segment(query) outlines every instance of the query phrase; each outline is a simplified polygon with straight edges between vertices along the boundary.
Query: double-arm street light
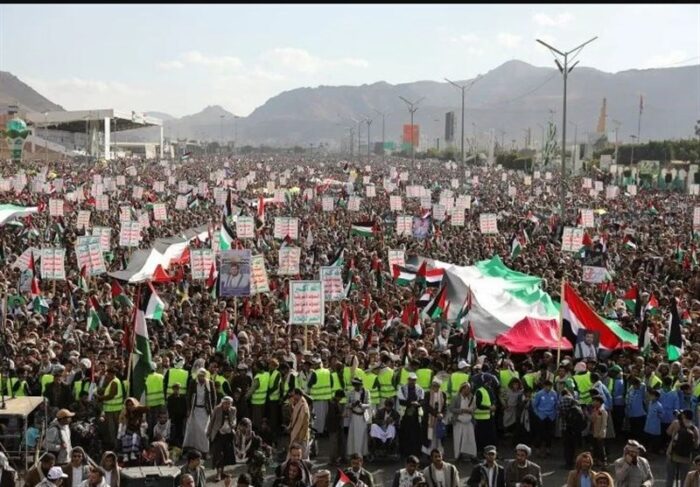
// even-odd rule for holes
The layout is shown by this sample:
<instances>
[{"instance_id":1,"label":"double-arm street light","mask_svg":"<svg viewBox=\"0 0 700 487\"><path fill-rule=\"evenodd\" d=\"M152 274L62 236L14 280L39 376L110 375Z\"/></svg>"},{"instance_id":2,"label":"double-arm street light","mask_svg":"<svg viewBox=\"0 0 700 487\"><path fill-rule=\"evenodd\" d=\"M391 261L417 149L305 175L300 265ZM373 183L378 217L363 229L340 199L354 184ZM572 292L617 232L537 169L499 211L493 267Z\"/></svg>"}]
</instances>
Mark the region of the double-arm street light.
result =
<instances>
[{"instance_id":1,"label":"double-arm street light","mask_svg":"<svg viewBox=\"0 0 700 487\"><path fill-rule=\"evenodd\" d=\"M464 126L465 102L465 92L471 88L475 82L481 78L481 74L471 82L464 85L460 85L446 78L444 78L447 82L459 89L461 92L461 160L463 166L465 163L465 158L464 143L465 139Z\"/></svg>"},{"instance_id":2,"label":"double-arm street light","mask_svg":"<svg viewBox=\"0 0 700 487\"><path fill-rule=\"evenodd\" d=\"M385 118L387 114L374 109L374 111L382 117L382 163L384 163L385 159Z\"/></svg>"},{"instance_id":3,"label":"double-arm street light","mask_svg":"<svg viewBox=\"0 0 700 487\"><path fill-rule=\"evenodd\" d=\"M553 47L540 39L536 39L536 41L549 49L554 54L561 56L563 59L563 64L555 57L555 62L559 70L563 76L563 107L561 168L562 172L560 209L562 224L565 216L566 200L566 187L565 183L566 177L566 142L567 112L567 83L568 75L578 63L578 60L569 67L569 55L576 53L577 56L583 47L597 39L597 36L566 52L563 52Z\"/></svg>"},{"instance_id":4,"label":"double-arm street light","mask_svg":"<svg viewBox=\"0 0 700 487\"><path fill-rule=\"evenodd\" d=\"M412 168L415 163L415 158L414 121L414 114L418 109L418 104L426 97L422 97L414 102L412 102L401 96L398 97L407 104L410 115L411 121L411 154Z\"/></svg>"}]
</instances>

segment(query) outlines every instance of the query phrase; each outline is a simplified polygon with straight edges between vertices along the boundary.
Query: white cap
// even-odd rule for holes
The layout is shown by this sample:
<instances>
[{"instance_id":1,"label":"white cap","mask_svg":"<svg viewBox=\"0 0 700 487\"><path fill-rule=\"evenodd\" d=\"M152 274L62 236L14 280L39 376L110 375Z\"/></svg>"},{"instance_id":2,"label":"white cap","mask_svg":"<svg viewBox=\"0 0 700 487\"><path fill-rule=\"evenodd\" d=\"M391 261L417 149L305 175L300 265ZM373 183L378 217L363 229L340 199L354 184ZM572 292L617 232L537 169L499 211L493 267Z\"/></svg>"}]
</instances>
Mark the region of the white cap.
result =
<instances>
[{"instance_id":1,"label":"white cap","mask_svg":"<svg viewBox=\"0 0 700 487\"><path fill-rule=\"evenodd\" d=\"M410 372L407 377L410 381L410 379L417 380L417 375L415 373L411 372Z\"/></svg>"},{"instance_id":2,"label":"white cap","mask_svg":"<svg viewBox=\"0 0 700 487\"><path fill-rule=\"evenodd\" d=\"M64 473L61 467L57 467L55 466L50 469L46 476L48 480L54 481L63 478L68 478L68 475Z\"/></svg>"},{"instance_id":3,"label":"white cap","mask_svg":"<svg viewBox=\"0 0 700 487\"><path fill-rule=\"evenodd\" d=\"M87 369L90 369L92 366L90 359L86 358L84 358L80 360L80 364Z\"/></svg>"},{"instance_id":4,"label":"white cap","mask_svg":"<svg viewBox=\"0 0 700 487\"><path fill-rule=\"evenodd\" d=\"M460 360L458 363L458 369L461 369L469 366L465 360Z\"/></svg>"},{"instance_id":5,"label":"white cap","mask_svg":"<svg viewBox=\"0 0 700 487\"><path fill-rule=\"evenodd\" d=\"M587 367L585 363L583 362L579 362L575 365L574 370L576 372L585 372L587 371Z\"/></svg>"}]
</instances>

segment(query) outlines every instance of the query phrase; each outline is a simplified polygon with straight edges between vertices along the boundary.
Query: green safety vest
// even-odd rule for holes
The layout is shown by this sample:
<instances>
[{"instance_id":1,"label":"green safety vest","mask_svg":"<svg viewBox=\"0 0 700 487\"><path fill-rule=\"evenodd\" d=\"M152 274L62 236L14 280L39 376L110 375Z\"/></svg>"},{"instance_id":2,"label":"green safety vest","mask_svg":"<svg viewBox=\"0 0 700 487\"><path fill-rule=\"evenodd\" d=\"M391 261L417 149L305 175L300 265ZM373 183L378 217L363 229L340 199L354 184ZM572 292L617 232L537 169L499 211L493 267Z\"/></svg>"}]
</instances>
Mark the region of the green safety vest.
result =
<instances>
[{"instance_id":1,"label":"green safety vest","mask_svg":"<svg viewBox=\"0 0 700 487\"><path fill-rule=\"evenodd\" d=\"M219 396L223 396L224 392L224 387L223 385L228 382L227 381L225 377L223 375L217 374L216 377L212 376L212 379L215 384L217 393Z\"/></svg>"},{"instance_id":2,"label":"green safety vest","mask_svg":"<svg viewBox=\"0 0 700 487\"><path fill-rule=\"evenodd\" d=\"M476 420L489 420L491 417L491 399L489 393L486 388L482 386L478 390L477 388L477 393L481 392L482 401L482 405L475 410L472 417Z\"/></svg>"},{"instance_id":3,"label":"green safety vest","mask_svg":"<svg viewBox=\"0 0 700 487\"><path fill-rule=\"evenodd\" d=\"M41 390L41 394L44 395L46 388L49 384L54 382L54 378L52 374L45 374L40 377Z\"/></svg>"},{"instance_id":4,"label":"green safety vest","mask_svg":"<svg viewBox=\"0 0 700 487\"><path fill-rule=\"evenodd\" d=\"M345 388L346 396L354 389L352 385L352 379L357 378L363 380L365 372L362 369L356 368L354 376L351 376L351 366L345 366L343 372L343 376Z\"/></svg>"},{"instance_id":5,"label":"green safety vest","mask_svg":"<svg viewBox=\"0 0 700 487\"><path fill-rule=\"evenodd\" d=\"M18 378L13 377L6 379L6 390L8 396L12 396L14 390L14 397L26 397L26 391L28 387L27 382L23 380L19 382Z\"/></svg>"},{"instance_id":6,"label":"green safety vest","mask_svg":"<svg viewBox=\"0 0 700 487\"><path fill-rule=\"evenodd\" d=\"M372 372L366 371L363 378L363 385L370 393L370 401L372 405L378 405L380 402L380 389L378 381L378 376Z\"/></svg>"},{"instance_id":7,"label":"green safety vest","mask_svg":"<svg viewBox=\"0 0 700 487\"><path fill-rule=\"evenodd\" d=\"M393 381L394 371L390 368L384 368L378 375L380 398L383 400L396 397L396 389L393 385Z\"/></svg>"},{"instance_id":8,"label":"green safety vest","mask_svg":"<svg viewBox=\"0 0 700 487\"><path fill-rule=\"evenodd\" d=\"M458 371L451 374L449 380L449 385L446 392L448 399L452 399L457 395L462 384L469 381L470 377L470 374Z\"/></svg>"},{"instance_id":9,"label":"green safety vest","mask_svg":"<svg viewBox=\"0 0 700 487\"><path fill-rule=\"evenodd\" d=\"M259 386L253 394L251 398L251 405L264 405L266 402L268 390L270 382L270 372L259 372L255 377L258 381Z\"/></svg>"},{"instance_id":10,"label":"green safety vest","mask_svg":"<svg viewBox=\"0 0 700 487\"><path fill-rule=\"evenodd\" d=\"M400 373L399 380L399 386L402 386L408 384L408 376L411 372L407 370L404 368L402 368Z\"/></svg>"},{"instance_id":11,"label":"green safety vest","mask_svg":"<svg viewBox=\"0 0 700 487\"><path fill-rule=\"evenodd\" d=\"M120 412L123 406L124 400L124 385L118 378L114 378L110 383L106 389L108 392L111 388L111 384L116 383L117 389L117 393L112 399L108 400L103 403L103 411L106 413Z\"/></svg>"},{"instance_id":12,"label":"green safety vest","mask_svg":"<svg viewBox=\"0 0 700 487\"><path fill-rule=\"evenodd\" d=\"M335 397L335 392L339 390L343 390L345 389L341 386L341 382L338 373L334 371L331 374L332 383L331 388L331 397ZM347 397L343 397L340 401L341 404L347 404Z\"/></svg>"},{"instance_id":13,"label":"green safety vest","mask_svg":"<svg viewBox=\"0 0 700 487\"><path fill-rule=\"evenodd\" d=\"M648 389L654 389L663 382L662 381L655 373L652 373L651 378L647 379L644 381Z\"/></svg>"},{"instance_id":14,"label":"green safety vest","mask_svg":"<svg viewBox=\"0 0 700 487\"><path fill-rule=\"evenodd\" d=\"M433 370L426 368L421 368L416 371L417 379L417 385L426 391L430 388L433 375Z\"/></svg>"},{"instance_id":15,"label":"green safety vest","mask_svg":"<svg viewBox=\"0 0 700 487\"><path fill-rule=\"evenodd\" d=\"M699 382L695 384L695 385L692 392L694 397L698 397L700 394L700 382Z\"/></svg>"},{"instance_id":16,"label":"green safety vest","mask_svg":"<svg viewBox=\"0 0 700 487\"><path fill-rule=\"evenodd\" d=\"M286 398L290 388L288 383L289 383L290 376L293 380L294 388L296 385L297 376L295 374L291 374L287 379L281 378L282 384L282 397Z\"/></svg>"},{"instance_id":17,"label":"green safety vest","mask_svg":"<svg viewBox=\"0 0 700 487\"><path fill-rule=\"evenodd\" d=\"M592 384L590 378L590 372L585 372L587 373L574 375L573 379L579 392L579 402L584 405L588 405L592 403L590 391L592 387Z\"/></svg>"},{"instance_id":18,"label":"green safety vest","mask_svg":"<svg viewBox=\"0 0 700 487\"><path fill-rule=\"evenodd\" d=\"M538 374L538 372L530 372L524 375L524 380L526 384L530 389L534 390L535 384L535 378Z\"/></svg>"},{"instance_id":19,"label":"green safety vest","mask_svg":"<svg viewBox=\"0 0 700 487\"><path fill-rule=\"evenodd\" d=\"M331 399L331 374L329 369L323 368L315 369L316 382L311 388L310 394L313 401L327 401Z\"/></svg>"},{"instance_id":20,"label":"green safety vest","mask_svg":"<svg viewBox=\"0 0 700 487\"><path fill-rule=\"evenodd\" d=\"M281 375L278 369L274 369L270 374L270 389L274 386L276 379L277 381L277 386L270 390L269 401L280 401L280 386L279 382L281 379Z\"/></svg>"},{"instance_id":21,"label":"green safety vest","mask_svg":"<svg viewBox=\"0 0 700 487\"><path fill-rule=\"evenodd\" d=\"M90 383L90 381L79 380L75 380L73 383L73 394L76 401L80 400L80 394L84 391L86 390L86 385L88 390L89 389Z\"/></svg>"},{"instance_id":22,"label":"green safety vest","mask_svg":"<svg viewBox=\"0 0 700 487\"><path fill-rule=\"evenodd\" d=\"M156 373L152 373L147 376L145 383L146 395L146 406L151 407L161 406L165 404L164 389L164 378L162 374Z\"/></svg>"},{"instance_id":23,"label":"green safety vest","mask_svg":"<svg viewBox=\"0 0 700 487\"><path fill-rule=\"evenodd\" d=\"M173 394L172 386L177 383L180 387L181 394L186 394L186 388L188 380L188 375L187 371L183 369L172 368L167 371L168 377L167 397L169 397Z\"/></svg>"},{"instance_id":24,"label":"green safety vest","mask_svg":"<svg viewBox=\"0 0 700 487\"><path fill-rule=\"evenodd\" d=\"M508 369L499 371L499 380L501 389L506 389L514 378L519 378L519 373L516 371L512 371Z\"/></svg>"}]
</instances>

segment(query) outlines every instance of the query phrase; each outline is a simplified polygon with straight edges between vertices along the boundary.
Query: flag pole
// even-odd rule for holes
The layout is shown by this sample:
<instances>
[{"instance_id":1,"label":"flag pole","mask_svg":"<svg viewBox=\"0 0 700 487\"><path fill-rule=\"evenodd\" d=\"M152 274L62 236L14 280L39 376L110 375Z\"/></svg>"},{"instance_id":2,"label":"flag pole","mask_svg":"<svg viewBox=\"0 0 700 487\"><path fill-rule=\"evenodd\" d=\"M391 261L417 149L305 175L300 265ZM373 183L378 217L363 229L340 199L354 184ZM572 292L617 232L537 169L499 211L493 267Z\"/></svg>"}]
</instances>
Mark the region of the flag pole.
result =
<instances>
[{"instance_id":1,"label":"flag pole","mask_svg":"<svg viewBox=\"0 0 700 487\"><path fill-rule=\"evenodd\" d=\"M129 391L130 393L132 388L131 379L133 364L133 352L135 344L135 325L136 315L138 312L140 306L141 296L141 285L139 285L137 290L136 300L134 308L134 314L132 318L132 324L130 340L130 351L128 363L127 380L127 384L129 384Z\"/></svg>"},{"instance_id":2,"label":"flag pole","mask_svg":"<svg viewBox=\"0 0 700 487\"><path fill-rule=\"evenodd\" d=\"M557 356L557 364L560 365L562 341L563 327L563 316L565 301L565 290L566 280L567 279L563 278L561 284L560 304L559 321L558 333Z\"/></svg>"}]
</instances>

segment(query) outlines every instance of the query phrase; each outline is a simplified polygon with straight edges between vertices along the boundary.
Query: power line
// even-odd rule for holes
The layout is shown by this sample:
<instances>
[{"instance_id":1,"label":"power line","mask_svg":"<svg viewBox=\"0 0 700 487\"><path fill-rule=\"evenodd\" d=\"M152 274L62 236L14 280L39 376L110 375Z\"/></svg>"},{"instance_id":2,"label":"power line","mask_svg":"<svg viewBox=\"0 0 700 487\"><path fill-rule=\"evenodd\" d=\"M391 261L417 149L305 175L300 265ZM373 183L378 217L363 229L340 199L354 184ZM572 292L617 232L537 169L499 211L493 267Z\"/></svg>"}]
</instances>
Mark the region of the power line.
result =
<instances>
[{"instance_id":1,"label":"power line","mask_svg":"<svg viewBox=\"0 0 700 487\"><path fill-rule=\"evenodd\" d=\"M540 84L531 90L518 96L514 98L498 102L491 103L477 107L474 107L474 109L479 109L492 107L507 104L516 101L532 94L540 89L549 82L557 76L558 72L554 71L552 75L545 80Z\"/></svg>"}]
</instances>

